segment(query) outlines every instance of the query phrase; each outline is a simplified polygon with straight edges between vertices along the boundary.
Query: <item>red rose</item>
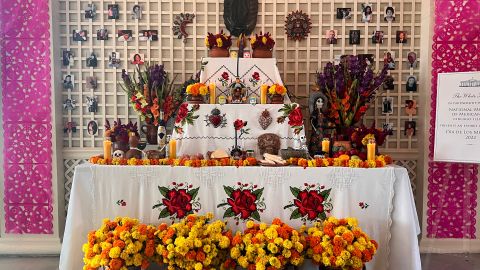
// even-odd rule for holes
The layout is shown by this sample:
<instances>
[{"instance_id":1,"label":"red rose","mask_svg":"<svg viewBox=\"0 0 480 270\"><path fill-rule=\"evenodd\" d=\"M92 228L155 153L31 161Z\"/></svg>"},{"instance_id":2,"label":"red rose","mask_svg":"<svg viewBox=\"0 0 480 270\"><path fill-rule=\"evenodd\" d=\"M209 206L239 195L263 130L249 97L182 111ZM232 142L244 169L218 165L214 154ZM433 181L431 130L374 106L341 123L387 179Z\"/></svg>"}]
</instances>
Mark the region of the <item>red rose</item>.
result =
<instances>
[{"instance_id":1,"label":"red rose","mask_svg":"<svg viewBox=\"0 0 480 270\"><path fill-rule=\"evenodd\" d=\"M187 193L186 189L181 189L177 190L171 189L167 194L167 198L162 200L163 204L167 207L169 214L172 215L176 214L178 218L183 218L192 210L192 206L191 202L192 198L190 194Z\"/></svg>"},{"instance_id":2,"label":"red rose","mask_svg":"<svg viewBox=\"0 0 480 270\"><path fill-rule=\"evenodd\" d=\"M288 116L289 121L288 122L289 125L292 126L302 126L303 124L303 115L301 109L298 107L293 110L292 110Z\"/></svg>"},{"instance_id":3,"label":"red rose","mask_svg":"<svg viewBox=\"0 0 480 270\"><path fill-rule=\"evenodd\" d=\"M253 194L250 190L242 190L238 189L233 191L230 198L227 199L227 203L232 207L232 211L237 215L241 214L241 219L248 219L251 215L251 213L257 210L255 202L257 200L257 196Z\"/></svg>"},{"instance_id":4,"label":"red rose","mask_svg":"<svg viewBox=\"0 0 480 270\"><path fill-rule=\"evenodd\" d=\"M252 75L252 78L257 81L260 80L260 74L258 72L254 72Z\"/></svg>"},{"instance_id":5,"label":"red rose","mask_svg":"<svg viewBox=\"0 0 480 270\"><path fill-rule=\"evenodd\" d=\"M229 76L227 72L223 72L222 74L222 78L225 80L229 80Z\"/></svg>"},{"instance_id":6,"label":"red rose","mask_svg":"<svg viewBox=\"0 0 480 270\"><path fill-rule=\"evenodd\" d=\"M313 190L309 191L302 191L298 194L297 199L294 199L295 206L297 206L300 213L303 216L307 215L309 220L314 220L317 218L318 214L324 211L323 203L324 199L322 195L321 195L316 191Z\"/></svg>"},{"instance_id":7,"label":"red rose","mask_svg":"<svg viewBox=\"0 0 480 270\"><path fill-rule=\"evenodd\" d=\"M176 120L175 122L178 123L180 122L187 116L188 112L188 105L187 103L183 103L180 107L177 115Z\"/></svg>"},{"instance_id":8,"label":"red rose","mask_svg":"<svg viewBox=\"0 0 480 270\"><path fill-rule=\"evenodd\" d=\"M245 122L239 119L237 119L236 121L235 119L234 126L236 131L237 129L237 131L241 129L245 126L246 126L247 122Z\"/></svg>"}]
</instances>

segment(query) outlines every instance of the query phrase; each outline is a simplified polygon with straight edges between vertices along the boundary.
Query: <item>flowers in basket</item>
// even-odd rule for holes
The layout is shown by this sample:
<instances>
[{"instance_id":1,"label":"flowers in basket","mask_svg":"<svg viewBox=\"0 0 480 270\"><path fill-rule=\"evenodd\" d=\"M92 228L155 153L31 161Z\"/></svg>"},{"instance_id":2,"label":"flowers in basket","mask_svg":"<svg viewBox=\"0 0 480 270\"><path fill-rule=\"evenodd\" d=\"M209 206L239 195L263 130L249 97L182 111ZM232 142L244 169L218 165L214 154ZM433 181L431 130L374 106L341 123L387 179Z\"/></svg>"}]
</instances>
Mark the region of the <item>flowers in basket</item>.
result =
<instances>
[{"instance_id":1,"label":"flowers in basket","mask_svg":"<svg viewBox=\"0 0 480 270\"><path fill-rule=\"evenodd\" d=\"M264 34L263 35L261 31L259 36L257 33L254 37L249 38L252 50L253 49L254 50L258 48L264 48L268 50L272 50L275 44L275 42L272 37L271 39L271 34L268 32Z\"/></svg>"},{"instance_id":2,"label":"flowers in basket","mask_svg":"<svg viewBox=\"0 0 480 270\"><path fill-rule=\"evenodd\" d=\"M368 109L371 101L375 99L377 91L384 81L388 71L386 64L379 73L375 74L373 70L367 65L366 59L356 56L347 56L342 59L338 65L334 65L330 62L326 64L323 73L317 73L317 82L318 89L326 98L325 102L329 110L323 110L322 113L327 120L335 125L337 136L342 136L345 130L359 122Z\"/></svg>"},{"instance_id":3,"label":"flowers in basket","mask_svg":"<svg viewBox=\"0 0 480 270\"><path fill-rule=\"evenodd\" d=\"M360 229L355 218L336 219L335 217L330 217L322 223L318 223L308 229L307 243L308 247L307 253L307 257L312 259L313 263L327 267L356 270L361 270L365 263L371 261L378 248L378 244Z\"/></svg>"},{"instance_id":4,"label":"flowers in basket","mask_svg":"<svg viewBox=\"0 0 480 270\"><path fill-rule=\"evenodd\" d=\"M215 47L224 49L228 49L232 46L231 36L227 36L221 29L221 32L217 34L213 34L209 32L206 38L205 39L205 44L207 48L211 49Z\"/></svg>"},{"instance_id":5,"label":"flowers in basket","mask_svg":"<svg viewBox=\"0 0 480 270\"><path fill-rule=\"evenodd\" d=\"M117 121L114 121L113 126L110 124L109 120L105 120L105 135L104 133L105 138L109 138L113 142L123 142L128 143L130 135L139 136L137 124L136 122L129 121L128 124L122 124L121 119L117 119Z\"/></svg>"},{"instance_id":6,"label":"flowers in basket","mask_svg":"<svg viewBox=\"0 0 480 270\"><path fill-rule=\"evenodd\" d=\"M239 232L233 237L230 252L230 258L225 262L224 267L230 269L235 269L237 265L245 269L255 269L259 270L270 269L282 269L289 265L298 266L302 264L304 260L304 255L306 248L306 239L304 233L304 227L300 230L296 230L281 221L280 219L275 218L270 226L264 223L260 224L250 221L246 222L246 230L242 233Z\"/></svg>"},{"instance_id":7,"label":"flowers in basket","mask_svg":"<svg viewBox=\"0 0 480 270\"><path fill-rule=\"evenodd\" d=\"M113 220L104 219L102 226L99 229L88 234L88 242L83 245L84 259L85 265L83 269L88 270L96 270L100 267L107 267L112 270L123 270L130 266L135 266L145 270L155 255L155 236L156 228L150 225L140 224L138 220L125 217L118 217Z\"/></svg>"},{"instance_id":8,"label":"flowers in basket","mask_svg":"<svg viewBox=\"0 0 480 270\"><path fill-rule=\"evenodd\" d=\"M202 96L206 96L209 92L209 90L207 86L203 83L197 83L199 82L192 84L187 86L186 90L186 94L192 96L197 96L201 95Z\"/></svg>"},{"instance_id":9,"label":"flowers in basket","mask_svg":"<svg viewBox=\"0 0 480 270\"><path fill-rule=\"evenodd\" d=\"M284 96L287 92L287 90L285 86L276 83L270 86L271 87L265 86L265 87L268 87L268 94L271 95L279 95Z\"/></svg>"},{"instance_id":10,"label":"flowers in basket","mask_svg":"<svg viewBox=\"0 0 480 270\"><path fill-rule=\"evenodd\" d=\"M197 270L204 269L220 269L220 266L224 263L227 258L232 236L231 231L226 229L226 225L223 221L217 220L212 222L213 214L209 213L204 216L191 215L167 228L166 224L160 225L161 229L157 234L159 241L155 251L160 255L164 263L168 265L168 269L193 269Z\"/></svg>"}]
</instances>

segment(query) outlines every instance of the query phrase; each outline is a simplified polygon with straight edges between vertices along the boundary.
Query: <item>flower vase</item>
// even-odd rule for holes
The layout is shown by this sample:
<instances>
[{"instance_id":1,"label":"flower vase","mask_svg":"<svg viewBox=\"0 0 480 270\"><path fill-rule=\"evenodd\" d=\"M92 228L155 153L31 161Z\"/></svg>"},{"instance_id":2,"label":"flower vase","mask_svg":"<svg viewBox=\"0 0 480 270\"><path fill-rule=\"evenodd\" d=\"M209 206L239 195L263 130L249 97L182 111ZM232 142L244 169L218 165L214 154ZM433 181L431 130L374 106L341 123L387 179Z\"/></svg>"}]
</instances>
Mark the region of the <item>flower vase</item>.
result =
<instances>
[{"instance_id":1,"label":"flower vase","mask_svg":"<svg viewBox=\"0 0 480 270\"><path fill-rule=\"evenodd\" d=\"M157 137L157 133L158 127L154 125L151 124L141 125L141 131L146 135L147 143L151 145L157 145L158 142Z\"/></svg>"},{"instance_id":2,"label":"flower vase","mask_svg":"<svg viewBox=\"0 0 480 270\"><path fill-rule=\"evenodd\" d=\"M252 57L255 58L272 58L272 50L269 49L264 47L260 47L253 49Z\"/></svg>"},{"instance_id":3,"label":"flower vase","mask_svg":"<svg viewBox=\"0 0 480 270\"><path fill-rule=\"evenodd\" d=\"M188 95L187 98L187 102L191 104L202 104L204 103L204 99L203 96L199 95L194 96L192 95Z\"/></svg>"},{"instance_id":4,"label":"flower vase","mask_svg":"<svg viewBox=\"0 0 480 270\"><path fill-rule=\"evenodd\" d=\"M229 50L226 48L212 47L209 51L209 56L212 57L229 57Z\"/></svg>"},{"instance_id":5,"label":"flower vase","mask_svg":"<svg viewBox=\"0 0 480 270\"><path fill-rule=\"evenodd\" d=\"M284 102L284 96L279 94L275 94L270 97L270 104L283 104Z\"/></svg>"}]
</instances>

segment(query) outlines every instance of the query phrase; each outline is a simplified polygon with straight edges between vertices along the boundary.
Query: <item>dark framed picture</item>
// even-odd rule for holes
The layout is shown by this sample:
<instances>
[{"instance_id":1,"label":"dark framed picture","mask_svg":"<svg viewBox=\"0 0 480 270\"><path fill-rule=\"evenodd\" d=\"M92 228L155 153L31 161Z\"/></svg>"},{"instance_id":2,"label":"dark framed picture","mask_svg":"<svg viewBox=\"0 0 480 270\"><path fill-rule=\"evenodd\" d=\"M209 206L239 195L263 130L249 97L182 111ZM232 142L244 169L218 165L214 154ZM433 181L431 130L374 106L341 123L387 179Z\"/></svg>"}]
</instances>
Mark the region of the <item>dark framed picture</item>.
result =
<instances>
[{"instance_id":1,"label":"dark framed picture","mask_svg":"<svg viewBox=\"0 0 480 270\"><path fill-rule=\"evenodd\" d=\"M116 68L120 67L120 54L117 52L111 52L109 56L108 67L111 68Z\"/></svg>"},{"instance_id":2,"label":"dark framed picture","mask_svg":"<svg viewBox=\"0 0 480 270\"><path fill-rule=\"evenodd\" d=\"M362 4L362 22L369 23L367 22L371 22L373 13L372 10L372 4Z\"/></svg>"},{"instance_id":3,"label":"dark framed picture","mask_svg":"<svg viewBox=\"0 0 480 270\"><path fill-rule=\"evenodd\" d=\"M392 114L393 112L393 97L383 97L382 100L382 114Z\"/></svg>"},{"instance_id":4,"label":"dark framed picture","mask_svg":"<svg viewBox=\"0 0 480 270\"><path fill-rule=\"evenodd\" d=\"M388 22L392 22L395 21L395 11L393 6L389 6L385 8L384 21Z\"/></svg>"},{"instance_id":5,"label":"dark framed picture","mask_svg":"<svg viewBox=\"0 0 480 270\"><path fill-rule=\"evenodd\" d=\"M91 52L89 56L87 57L86 62L86 66L89 67L97 67L97 58L94 52Z\"/></svg>"},{"instance_id":6,"label":"dark framed picture","mask_svg":"<svg viewBox=\"0 0 480 270\"><path fill-rule=\"evenodd\" d=\"M63 88L66 90L73 90L74 86L74 75L69 74L65 76L63 82Z\"/></svg>"},{"instance_id":7,"label":"dark framed picture","mask_svg":"<svg viewBox=\"0 0 480 270\"><path fill-rule=\"evenodd\" d=\"M416 134L416 122L414 121L405 121L404 134L404 135L409 137L417 135Z\"/></svg>"},{"instance_id":8,"label":"dark framed picture","mask_svg":"<svg viewBox=\"0 0 480 270\"><path fill-rule=\"evenodd\" d=\"M417 90L417 80L415 76L410 76L407 78L406 85L406 90L409 92L416 92Z\"/></svg>"},{"instance_id":9,"label":"dark framed picture","mask_svg":"<svg viewBox=\"0 0 480 270\"><path fill-rule=\"evenodd\" d=\"M72 37L73 37L73 41L77 41L82 42L87 41L88 33L87 35L87 30L73 30Z\"/></svg>"},{"instance_id":10,"label":"dark framed picture","mask_svg":"<svg viewBox=\"0 0 480 270\"><path fill-rule=\"evenodd\" d=\"M86 80L87 82L87 86L91 89L96 89L97 87L97 78L94 76L89 76L89 78L88 76Z\"/></svg>"},{"instance_id":11,"label":"dark framed picture","mask_svg":"<svg viewBox=\"0 0 480 270\"><path fill-rule=\"evenodd\" d=\"M97 40L108 40L108 30L104 28L102 28L97 30Z\"/></svg>"},{"instance_id":12,"label":"dark framed picture","mask_svg":"<svg viewBox=\"0 0 480 270\"><path fill-rule=\"evenodd\" d=\"M416 100L406 100L405 103L405 113L408 115L416 115L417 113L417 105Z\"/></svg>"},{"instance_id":13,"label":"dark framed picture","mask_svg":"<svg viewBox=\"0 0 480 270\"><path fill-rule=\"evenodd\" d=\"M394 125L395 124L391 123L384 122L382 125L383 129L388 132L386 133L392 135L393 130L394 126Z\"/></svg>"},{"instance_id":14,"label":"dark framed picture","mask_svg":"<svg viewBox=\"0 0 480 270\"><path fill-rule=\"evenodd\" d=\"M364 60L366 62L368 66L372 66L374 64L375 56L374 54L358 54L359 59L363 61Z\"/></svg>"},{"instance_id":15,"label":"dark framed picture","mask_svg":"<svg viewBox=\"0 0 480 270\"><path fill-rule=\"evenodd\" d=\"M349 33L349 44L353 45L357 45L360 44L360 30L350 30Z\"/></svg>"},{"instance_id":16,"label":"dark framed picture","mask_svg":"<svg viewBox=\"0 0 480 270\"><path fill-rule=\"evenodd\" d=\"M62 53L62 62L63 66L73 66L74 62L74 56L72 51L63 50Z\"/></svg>"},{"instance_id":17,"label":"dark framed picture","mask_svg":"<svg viewBox=\"0 0 480 270\"><path fill-rule=\"evenodd\" d=\"M412 51L413 52L409 52L407 56L408 61L410 65L410 68L415 68L417 65L417 57L416 53Z\"/></svg>"},{"instance_id":18,"label":"dark framed picture","mask_svg":"<svg viewBox=\"0 0 480 270\"><path fill-rule=\"evenodd\" d=\"M139 40L142 41L157 41L158 39L158 31L156 30L141 30L139 33Z\"/></svg>"},{"instance_id":19,"label":"dark framed picture","mask_svg":"<svg viewBox=\"0 0 480 270\"><path fill-rule=\"evenodd\" d=\"M385 90L394 90L394 80L393 76L389 75L388 74L385 78L383 86L384 91Z\"/></svg>"},{"instance_id":20,"label":"dark framed picture","mask_svg":"<svg viewBox=\"0 0 480 270\"><path fill-rule=\"evenodd\" d=\"M87 127L87 132L88 134L93 136L97 133L98 129L98 126L96 121L92 120L93 121L88 122Z\"/></svg>"},{"instance_id":21,"label":"dark framed picture","mask_svg":"<svg viewBox=\"0 0 480 270\"><path fill-rule=\"evenodd\" d=\"M352 16L351 8L337 8L337 12L336 17L338 19L350 19Z\"/></svg>"},{"instance_id":22,"label":"dark framed picture","mask_svg":"<svg viewBox=\"0 0 480 270\"><path fill-rule=\"evenodd\" d=\"M337 30L331 29L332 30L327 30L325 34L326 40L328 45L329 44L337 44L337 37L336 39L337 34Z\"/></svg>"},{"instance_id":23,"label":"dark framed picture","mask_svg":"<svg viewBox=\"0 0 480 270\"><path fill-rule=\"evenodd\" d=\"M396 43L407 43L407 36L405 31L396 31Z\"/></svg>"},{"instance_id":24,"label":"dark framed picture","mask_svg":"<svg viewBox=\"0 0 480 270\"><path fill-rule=\"evenodd\" d=\"M117 33L117 40L119 41L123 41L127 42L132 40L133 33L132 30L118 30Z\"/></svg>"},{"instance_id":25,"label":"dark framed picture","mask_svg":"<svg viewBox=\"0 0 480 270\"><path fill-rule=\"evenodd\" d=\"M73 99L68 98L64 101L63 106L63 108L66 110L70 110L70 111L75 109L76 107L76 101Z\"/></svg>"},{"instance_id":26,"label":"dark framed picture","mask_svg":"<svg viewBox=\"0 0 480 270\"><path fill-rule=\"evenodd\" d=\"M109 4L108 7L108 19L119 19L119 5L117 4Z\"/></svg>"},{"instance_id":27,"label":"dark framed picture","mask_svg":"<svg viewBox=\"0 0 480 270\"><path fill-rule=\"evenodd\" d=\"M140 20L142 16L142 13L141 6L137 4L133 6L132 11L132 19L136 20Z\"/></svg>"},{"instance_id":28,"label":"dark framed picture","mask_svg":"<svg viewBox=\"0 0 480 270\"><path fill-rule=\"evenodd\" d=\"M389 70L394 70L396 66L395 61L395 53L393 52L385 52L384 55L384 65L387 65Z\"/></svg>"},{"instance_id":29,"label":"dark framed picture","mask_svg":"<svg viewBox=\"0 0 480 270\"><path fill-rule=\"evenodd\" d=\"M372 43L375 44L382 44L384 39L384 32L382 31L374 31L373 34L372 39Z\"/></svg>"},{"instance_id":30,"label":"dark framed picture","mask_svg":"<svg viewBox=\"0 0 480 270\"><path fill-rule=\"evenodd\" d=\"M85 9L85 19L94 19L96 15L96 7L94 3L91 3L90 5L89 3Z\"/></svg>"}]
</instances>

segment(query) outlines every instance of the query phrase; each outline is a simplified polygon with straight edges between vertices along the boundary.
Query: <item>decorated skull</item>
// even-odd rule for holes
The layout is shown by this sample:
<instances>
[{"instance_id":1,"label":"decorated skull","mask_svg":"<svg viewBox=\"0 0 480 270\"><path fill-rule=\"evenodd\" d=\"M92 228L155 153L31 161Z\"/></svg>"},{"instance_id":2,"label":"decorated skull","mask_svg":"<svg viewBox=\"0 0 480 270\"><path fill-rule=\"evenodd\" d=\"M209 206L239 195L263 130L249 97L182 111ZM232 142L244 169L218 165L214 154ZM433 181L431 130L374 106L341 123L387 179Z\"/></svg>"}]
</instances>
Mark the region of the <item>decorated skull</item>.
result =
<instances>
[{"instance_id":1,"label":"decorated skull","mask_svg":"<svg viewBox=\"0 0 480 270\"><path fill-rule=\"evenodd\" d=\"M119 159L124 158L125 154L124 151L120 150L117 150L113 152L113 158L117 158Z\"/></svg>"}]
</instances>

